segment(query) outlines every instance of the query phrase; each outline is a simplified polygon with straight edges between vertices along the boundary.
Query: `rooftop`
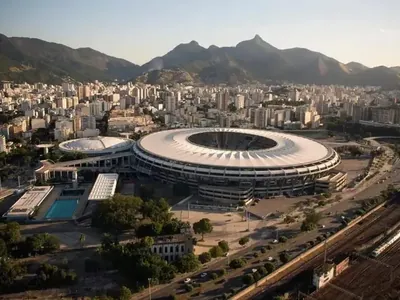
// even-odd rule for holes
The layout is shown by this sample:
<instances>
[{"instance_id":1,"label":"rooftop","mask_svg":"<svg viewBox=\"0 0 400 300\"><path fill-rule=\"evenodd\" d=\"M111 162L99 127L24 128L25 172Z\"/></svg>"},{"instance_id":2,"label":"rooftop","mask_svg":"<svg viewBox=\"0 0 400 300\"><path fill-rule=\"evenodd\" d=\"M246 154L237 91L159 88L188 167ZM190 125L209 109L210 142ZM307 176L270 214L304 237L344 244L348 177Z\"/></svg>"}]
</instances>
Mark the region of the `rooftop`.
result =
<instances>
[{"instance_id":1,"label":"rooftop","mask_svg":"<svg viewBox=\"0 0 400 300\"><path fill-rule=\"evenodd\" d=\"M99 174L93 187L89 195L88 200L105 200L110 198L114 196L119 175L115 173L106 173L102 174Z\"/></svg>"},{"instance_id":2,"label":"rooftop","mask_svg":"<svg viewBox=\"0 0 400 300\"><path fill-rule=\"evenodd\" d=\"M3 217L10 218L27 218L34 211L35 207L39 206L52 190L54 186L37 186L26 192L23 195L9 210Z\"/></svg>"},{"instance_id":3,"label":"rooftop","mask_svg":"<svg viewBox=\"0 0 400 300\"><path fill-rule=\"evenodd\" d=\"M95 153L113 153L117 151L121 151L129 149L132 145L133 141L129 139L118 137L105 137L99 136L97 137L83 138L70 140L63 142L59 145L60 150L67 152L81 152L89 154Z\"/></svg>"}]
</instances>

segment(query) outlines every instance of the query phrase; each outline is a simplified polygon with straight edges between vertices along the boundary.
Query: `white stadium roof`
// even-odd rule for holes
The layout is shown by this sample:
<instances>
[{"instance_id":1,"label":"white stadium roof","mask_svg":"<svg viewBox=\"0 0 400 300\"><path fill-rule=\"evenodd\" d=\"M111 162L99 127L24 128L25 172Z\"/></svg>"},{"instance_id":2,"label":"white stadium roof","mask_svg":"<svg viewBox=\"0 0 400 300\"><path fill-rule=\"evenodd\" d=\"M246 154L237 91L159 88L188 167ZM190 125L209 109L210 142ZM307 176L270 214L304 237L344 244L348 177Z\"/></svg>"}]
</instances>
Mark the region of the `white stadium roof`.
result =
<instances>
[{"instance_id":1,"label":"white stadium roof","mask_svg":"<svg viewBox=\"0 0 400 300\"><path fill-rule=\"evenodd\" d=\"M70 140L60 143L59 147L61 151L70 152L82 152L88 154L101 154L112 153L129 149L132 145L133 141L129 139L118 137L105 137L99 136L97 137L83 138Z\"/></svg>"},{"instance_id":2,"label":"white stadium roof","mask_svg":"<svg viewBox=\"0 0 400 300\"><path fill-rule=\"evenodd\" d=\"M100 174L99 174L93 187L89 195L88 200L105 200L110 198L114 196L118 180L118 174L116 173L104 173Z\"/></svg>"},{"instance_id":3,"label":"white stadium roof","mask_svg":"<svg viewBox=\"0 0 400 300\"><path fill-rule=\"evenodd\" d=\"M318 142L298 136L273 131L232 128L204 128L192 129L181 129L162 131L145 136L140 140L138 145L146 152L159 157L170 160L184 162L187 164L224 167L259 168L287 167L317 163L329 156L330 152L328 148ZM239 133L267 138L276 142L276 144L270 148L264 149L238 151L221 149L204 146L190 142L189 137L199 133L213 133L216 132L222 132Z\"/></svg>"}]
</instances>

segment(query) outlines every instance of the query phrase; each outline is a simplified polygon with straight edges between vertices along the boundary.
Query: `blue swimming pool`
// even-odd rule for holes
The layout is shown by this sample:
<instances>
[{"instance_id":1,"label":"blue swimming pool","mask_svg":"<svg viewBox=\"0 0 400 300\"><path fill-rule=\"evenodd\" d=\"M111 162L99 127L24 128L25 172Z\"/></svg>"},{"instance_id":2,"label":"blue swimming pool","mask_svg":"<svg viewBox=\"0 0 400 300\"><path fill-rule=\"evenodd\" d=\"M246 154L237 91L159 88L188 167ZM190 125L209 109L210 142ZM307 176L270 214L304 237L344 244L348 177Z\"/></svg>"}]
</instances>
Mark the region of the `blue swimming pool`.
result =
<instances>
[{"instance_id":1,"label":"blue swimming pool","mask_svg":"<svg viewBox=\"0 0 400 300\"><path fill-rule=\"evenodd\" d=\"M77 207L79 202L79 199L57 199L52 205L47 212L45 216L45 219L59 219L72 218Z\"/></svg>"}]
</instances>

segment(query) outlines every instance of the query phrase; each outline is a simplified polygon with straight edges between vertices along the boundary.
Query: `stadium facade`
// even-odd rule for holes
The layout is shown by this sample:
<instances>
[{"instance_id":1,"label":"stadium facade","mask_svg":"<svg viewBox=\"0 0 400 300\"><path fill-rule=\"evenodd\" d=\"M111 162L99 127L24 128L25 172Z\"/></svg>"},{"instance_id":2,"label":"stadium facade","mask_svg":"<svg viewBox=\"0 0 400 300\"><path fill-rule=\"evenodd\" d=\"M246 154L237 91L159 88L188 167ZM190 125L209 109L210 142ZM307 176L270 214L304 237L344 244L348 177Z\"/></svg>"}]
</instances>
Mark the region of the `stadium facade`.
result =
<instances>
[{"instance_id":1,"label":"stadium facade","mask_svg":"<svg viewBox=\"0 0 400 300\"><path fill-rule=\"evenodd\" d=\"M228 204L257 197L261 197L285 194L294 194L306 191L313 191L316 180L329 174L334 168L340 164L340 157L334 150L315 141L303 137L272 131L232 128L194 128L192 129L179 129L156 132L146 136L133 145L133 153L132 166L136 171L166 182L174 183L181 182L186 183L197 190L202 198Z\"/></svg>"}]
</instances>

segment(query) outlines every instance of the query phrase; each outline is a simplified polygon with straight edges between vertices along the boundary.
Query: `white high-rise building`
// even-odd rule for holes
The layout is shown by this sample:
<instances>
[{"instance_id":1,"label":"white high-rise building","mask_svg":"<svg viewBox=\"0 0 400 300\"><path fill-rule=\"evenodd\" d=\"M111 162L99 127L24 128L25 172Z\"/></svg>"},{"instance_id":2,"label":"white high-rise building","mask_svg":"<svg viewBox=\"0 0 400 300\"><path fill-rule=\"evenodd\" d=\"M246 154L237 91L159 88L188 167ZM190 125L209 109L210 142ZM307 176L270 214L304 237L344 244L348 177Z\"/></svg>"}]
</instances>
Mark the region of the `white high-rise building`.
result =
<instances>
[{"instance_id":1,"label":"white high-rise building","mask_svg":"<svg viewBox=\"0 0 400 300\"><path fill-rule=\"evenodd\" d=\"M96 118L93 116L82 116L81 119L81 130L90 129L96 129Z\"/></svg>"},{"instance_id":2,"label":"white high-rise building","mask_svg":"<svg viewBox=\"0 0 400 300\"><path fill-rule=\"evenodd\" d=\"M235 106L238 110L244 108L244 106L245 100L243 95L237 95L235 99Z\"/></svg>"},{"instance_id":3,"label":"white high-rise building","mask_svg":"<svg viewBox=\"0 0 400 300\"><path fill-rule=\"evenodd\" d=\"M169 112L174 112L176 109L176 98L173 96L167 96L166 99L166 111Z\"/></svg>"},{"instance_id":4,"label":"white high-rise building","mask_svg":"<svg viewBox=\"0 0 400 300\"><path fill-rule=\"evenodd\" d=\"M0 152L7 152L6 143L6 139L4 135L0 135Z\"/></svg>"}]
</instances>

